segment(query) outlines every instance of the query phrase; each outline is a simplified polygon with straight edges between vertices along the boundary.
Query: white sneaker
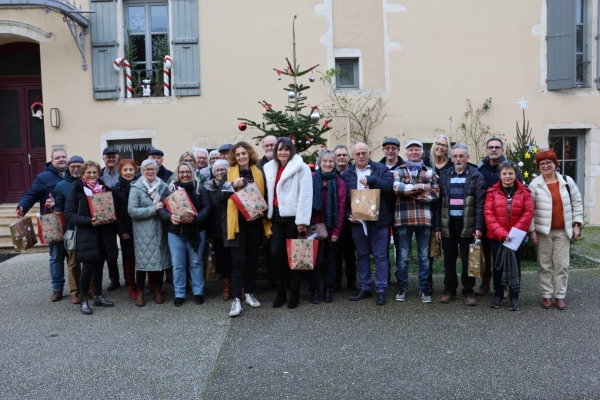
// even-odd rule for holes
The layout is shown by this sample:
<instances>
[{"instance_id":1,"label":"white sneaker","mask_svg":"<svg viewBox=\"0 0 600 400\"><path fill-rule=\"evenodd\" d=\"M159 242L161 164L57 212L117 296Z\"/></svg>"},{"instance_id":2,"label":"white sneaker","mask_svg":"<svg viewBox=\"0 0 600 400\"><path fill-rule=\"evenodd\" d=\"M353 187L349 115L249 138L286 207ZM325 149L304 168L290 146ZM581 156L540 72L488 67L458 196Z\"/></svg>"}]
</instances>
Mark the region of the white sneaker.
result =
<instances>
[{"instance_id":1,"label":"white sneaker","mask_svg":"<svg viewBox=\"0 0 600 400\"><path fill-rule=\"evenodd\" d=\"M232 302L232 305L231 310L229 314L230 317L234 317L239 315L241 313L242 309L241 302L239 299L235 298L234 298Z\"/></svg>"},{"instance_id":2,"label":"white sneaker","mask_svg":"<svg viewBox=\"0 0 600 400\"><path fill-rule=\"evenodd\" d=\"M419 294L420 297L422 302L425 303L431 303L432 300L430 296L425 293L426 292L421 291Z\"/></svg>"},{"instance_id":3,"label":"white sneaker","mask_svg":"<svg viewBox=\"0 0 600 400\"><path fill-rule=\"evenodd\" d=\"M261 305L261 303L255 298L254 294L247 294L249 293L245 294L245 302L249 305L254 308L260 307Z\"/></svg>"},{"instance_id":4,"label":"white sneaker","mask_svg":"<svg viewBox=\"0 0 600 400\"><path fill-rule=\"evenodd\" d=\"M403 289L399 289L396 294L395 299L397 301L404 302L406 298L406 293Z\"/></svg>"}]
</instances>

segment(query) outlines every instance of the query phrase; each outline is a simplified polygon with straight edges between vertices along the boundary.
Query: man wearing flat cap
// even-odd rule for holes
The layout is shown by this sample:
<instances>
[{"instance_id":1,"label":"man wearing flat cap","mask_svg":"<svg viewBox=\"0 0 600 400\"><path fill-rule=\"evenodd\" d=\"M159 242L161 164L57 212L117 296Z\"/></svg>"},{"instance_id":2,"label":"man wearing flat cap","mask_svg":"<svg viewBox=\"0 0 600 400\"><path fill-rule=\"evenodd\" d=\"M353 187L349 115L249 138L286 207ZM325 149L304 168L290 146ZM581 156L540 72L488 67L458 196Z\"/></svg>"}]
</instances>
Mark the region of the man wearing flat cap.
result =
<instances>
[{"instance_id":1,"label":"man wearing flat cap","mask_svg":"<svg viewBox=\"0 0 600 400\"><path fill-rule=\"evenodd\" d=\"M101 172L100 177L106 186L110 188L119 182L119 177L118 170L117 166L119 161L119 155L117 150L113 148L109 147L104 149L102 158L105 165Z\"/></svg>"},{"instance_id":2,"label":"man wearing flat cap","mask_svg":"<svg viewBox=\"0 0 600 400\"><path fill-rule=\"evenodd\" d=\"M163 166L164 152L158 149L153 149L148 152L148 159L154 160L157 164L158 168L157 177L158 177L165 182L167 182L170 176L174 173Z\"/></svg>"},{"instance_id":3,"label":"man wearing flat cap","mask_svg":"<svg viewBox=\"0 0 600 400\"><path fill-rule=\"evenodd\" d=\"M220 158L226 160L227 160L232 147L232 145L230 144L222 144L224 145L220 146L218 150L220 154Z\"/></svg>"}]
</instances>

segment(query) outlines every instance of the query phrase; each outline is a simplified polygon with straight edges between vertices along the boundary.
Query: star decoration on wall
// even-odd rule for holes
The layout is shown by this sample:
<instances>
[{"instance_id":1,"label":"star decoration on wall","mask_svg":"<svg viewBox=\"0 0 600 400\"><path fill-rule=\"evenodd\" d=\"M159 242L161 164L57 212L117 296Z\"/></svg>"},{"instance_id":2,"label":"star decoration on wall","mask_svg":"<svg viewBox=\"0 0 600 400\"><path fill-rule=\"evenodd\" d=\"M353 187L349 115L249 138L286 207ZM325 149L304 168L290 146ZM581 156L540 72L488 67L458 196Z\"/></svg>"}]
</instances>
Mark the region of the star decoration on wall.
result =
<instances>
[{"instance_id":1,"label":"star decoration on wall","mask_svg":"<svg viewBox=\"0 0 600 400\"><path fill-rule=\"evenodd\" d=\"M520 105L520 109L524 109L528 108L527 104L529 101L530 100L525 100L523 96L522 98L519 102L515 102Z\"/></svg>"}]
</instances>

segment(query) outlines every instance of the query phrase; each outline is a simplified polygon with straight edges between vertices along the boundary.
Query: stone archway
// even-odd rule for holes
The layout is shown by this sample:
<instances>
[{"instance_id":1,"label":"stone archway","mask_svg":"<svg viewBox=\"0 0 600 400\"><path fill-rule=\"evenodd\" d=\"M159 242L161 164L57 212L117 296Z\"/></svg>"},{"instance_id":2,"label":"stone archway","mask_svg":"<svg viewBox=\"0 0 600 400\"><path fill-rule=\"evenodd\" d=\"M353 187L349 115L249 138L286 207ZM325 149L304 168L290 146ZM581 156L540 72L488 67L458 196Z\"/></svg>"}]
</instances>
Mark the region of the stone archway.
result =
<instances>
[{"instance_id":1,"label":"stone archway","mask_svg":"<svg viewBox=\"0 0 600 400\"><path fill-rule=\"evenodd\" d=\"M0 44L4 44L13 41L17 42L22 40L22 38L28 38L39 43L40 42L48 42L54 40L55 36L51 33L31 24L20 21L7 19L0 19L0 38L14 37L14 40L7 40Z\"/></svg>"}]
</instances>

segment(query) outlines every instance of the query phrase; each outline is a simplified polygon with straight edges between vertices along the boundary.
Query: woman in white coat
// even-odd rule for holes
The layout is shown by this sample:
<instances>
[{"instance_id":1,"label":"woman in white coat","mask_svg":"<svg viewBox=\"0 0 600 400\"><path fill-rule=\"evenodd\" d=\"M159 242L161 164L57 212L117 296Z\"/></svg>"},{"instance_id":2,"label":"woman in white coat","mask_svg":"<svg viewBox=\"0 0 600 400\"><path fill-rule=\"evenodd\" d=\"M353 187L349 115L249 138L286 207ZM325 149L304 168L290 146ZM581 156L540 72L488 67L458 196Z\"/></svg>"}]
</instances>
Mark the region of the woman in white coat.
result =
<instances>
[{"instance_id":1,"label":"woman in white coat","mask_svg":"<svg viewBox=\"0 0 600 400\"><path fill-rule=\"evenodd\" d=\"M289 270L286 251L286 239L296 239L301 232L306 232L311 219L312 207L312 178L310 169L296 152L295 146L288 137L279 139L276 145L273 160L265 164L264 171L267 184L268 202L268 217L272 223L271 253L277 290L277 296L273 304L274 309L281 307L286 300L285 277L285 270ZM291 293L287 308L296 308L299 302L300 272L291 270Z\"/></svg>"},{"instance_id":2,"label":"woman in white coat","mask_svg":"<svg viewBox=\"0 0 600 400\"><path fill-rule=\"evenodd\" d=\"M566 307L565 298L567 288L570 242L579 238L581 233L580 229L583 222L583 206L580 192L572 179L568 176L557 173L556 168L560 165L553 150L539 151L536 157L536 162L541 174L530 183L529 188L531 192L535 210L533 221L529 229L531 241L538 246L538 269L539 279L542 291L542 307L548 309L552 307L552 297L554 294L556 308L563 311ZM552 282L553 274L552 267L554 263L554 286Z\"/></svg>"}]
</instances>

